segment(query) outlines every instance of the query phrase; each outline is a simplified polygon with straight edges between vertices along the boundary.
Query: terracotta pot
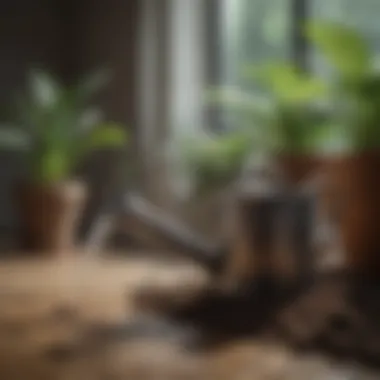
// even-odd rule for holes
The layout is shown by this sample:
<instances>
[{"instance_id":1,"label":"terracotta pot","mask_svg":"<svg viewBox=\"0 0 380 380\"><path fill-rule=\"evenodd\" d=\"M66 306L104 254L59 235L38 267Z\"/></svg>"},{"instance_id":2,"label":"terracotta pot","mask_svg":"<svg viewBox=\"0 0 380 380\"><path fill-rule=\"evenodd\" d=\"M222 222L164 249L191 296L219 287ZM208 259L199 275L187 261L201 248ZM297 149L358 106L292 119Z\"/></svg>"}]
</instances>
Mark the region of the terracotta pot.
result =
<instances>
[{"instance_id":1,"label":"terracotta pot","mask_svg":"<svg viewBox=\"0 0 380 380\"><path fill-rule=\"evenodd\" d=\"M283 178L287 184L291 185L295 185L299 184L304 180L309 179L312 175L318 168L320 164L320 160L316 157L310 155L298 154L289 154L283 153L278 155L277 160L277 164Z\"/></svg>"},{"instance_id":2,"label":"terracotta pot","mask_svg":"<svg viewBox=\"0 0 380 380\"><path fill-rule=\"evenodd\" d=\"M330 162L330 168L328 169L329 197L337 212L337 220L340 227L342 244L346 254L346 262L349 272L356 274L380 274L380 151L378 152L369 152L335 160Z\"/></svg>"},{"instance_id":3,"label":"terracotta pot","mask_svg":"<svg viewBox=\"0 0 380 380\"><path fill-rule=\"evenodd\" d=\"M342 189L343 183L342 172L342 168L346 166L347 162L347 157L343 158L325 158L321 163L319 173L321 181L320 186L320 190L321 206L323 210L323 213L329 221L335 224L340 224L342 217L343 204Z\"/></svg>"},{"instance_id":4,"label":"terracotta pot","mask_svg":"<svg viewBox=\"0 0 380 380\"><path fill-rule=\"evenodd\" d=\"M25 249L37 251L42 254L56 256L69 253L73 251L77 223L82 214L83 209L86 197L86 191L85 187L81 182L69 181L68 182L51 185L45 185L30 183L25 183L21 184L17 187L15 195L21 223L23 228L24 235L23 237Z\"/></svg>"}]
</instances>

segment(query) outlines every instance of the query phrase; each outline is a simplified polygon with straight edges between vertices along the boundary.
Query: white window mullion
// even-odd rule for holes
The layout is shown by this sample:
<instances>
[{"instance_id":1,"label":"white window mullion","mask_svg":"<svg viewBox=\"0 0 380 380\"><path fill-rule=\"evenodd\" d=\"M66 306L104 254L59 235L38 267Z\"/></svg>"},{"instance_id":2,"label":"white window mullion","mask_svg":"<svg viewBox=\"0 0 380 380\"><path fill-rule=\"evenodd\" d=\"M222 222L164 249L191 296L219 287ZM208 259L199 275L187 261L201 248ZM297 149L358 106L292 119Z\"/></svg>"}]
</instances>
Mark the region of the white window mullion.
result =
<instances>
[{"instance_id":1,"label":"white window mullion","mask_svg":"<svg viewBox=\"0 0 380 380\"><path fill-rule=\"evenodd\" d=\"M205 75L205 45L206 41L204 19L204 0L170 0L170 7L170 67L169 110L173 151L173 156L181 154L181 147L177 142L200 133L204 120L203 110ZM189 175L180 170L176 172L174 164L172 186L174 193L184 198L190 189Z\"/></svg>"}]
</instances>

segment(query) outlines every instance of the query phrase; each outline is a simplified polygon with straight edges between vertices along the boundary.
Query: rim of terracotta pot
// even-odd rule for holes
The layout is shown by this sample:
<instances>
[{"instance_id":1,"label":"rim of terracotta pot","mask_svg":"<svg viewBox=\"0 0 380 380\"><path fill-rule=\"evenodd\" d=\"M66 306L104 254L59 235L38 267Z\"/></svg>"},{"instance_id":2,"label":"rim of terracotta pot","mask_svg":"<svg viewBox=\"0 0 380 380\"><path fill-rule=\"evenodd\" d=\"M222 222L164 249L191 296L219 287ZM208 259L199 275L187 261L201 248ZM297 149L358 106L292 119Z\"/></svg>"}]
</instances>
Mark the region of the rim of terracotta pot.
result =
<instances>
[{"instance_id":1,"label":"rim of terracotta pot","mask_svg":"<svg viewBox=\"0 0 380 380\"><path fill-rule=\"evenodd\" d=\"M21 197L21 199L27 199L34 196L40 197L43 196L54 197L52 198L60 197L70 199L76 202L81 200L85 201L89 193L87 185L84 181L73 179L68 180L57 183L39 183L34 181L24 180L20 181L15 184L14 199L15 202L19 202Z\"/></svg>"},{"instance_id":2,"label":"rim of terracotta pot","mask_svg":"<svg viewBox=\"0 0 380 380\"><path fill-rule=\"evenodd\" d=\"M87 188L87 185L84 180L73 178L68 179L56 182L40 182L32 179L24 178L15 182L15 187L24 187L46 189L52 189L59 188L61 189L66 188L70 189L71 188Z\"/></svg>"}]
</instances>

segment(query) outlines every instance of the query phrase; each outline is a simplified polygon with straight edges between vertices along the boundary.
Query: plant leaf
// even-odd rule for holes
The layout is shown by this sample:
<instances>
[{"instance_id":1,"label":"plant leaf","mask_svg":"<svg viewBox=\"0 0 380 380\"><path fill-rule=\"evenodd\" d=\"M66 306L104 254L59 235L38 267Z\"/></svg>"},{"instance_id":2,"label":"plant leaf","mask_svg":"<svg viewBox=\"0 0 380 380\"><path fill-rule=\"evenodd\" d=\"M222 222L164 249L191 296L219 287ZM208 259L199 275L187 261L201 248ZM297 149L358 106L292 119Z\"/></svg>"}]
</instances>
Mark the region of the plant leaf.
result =
<instances>
[{"instance_id":1,"label":"plant leaf","mask_svg":"<svg viewBox=\"0 0 380 380\"><path fill-rule=\"evenodd\" d=\"M109 83L111 76L110 70L99 70L87 76L78 87L78 97L80 101L85 102L89 101L96 93L102 89Z\"/></svg>"},{"instance_id":2,"label":"plant leaf","mask_svg":"<svg viewBox=\"0 0 380 380\"><path fill-rule=\"evenodd\" d=\"M5 149L20 150L24 151L29 149L31 145L31 142L28 134L27 134L22 130L14 127L6 126L0 126L0 149Z\"/></svg>"},{"instance_id":3,"label":"plant leaf","mask_svg":"<svg viewBox=\"0 0 380 380\"><path fill-rule=\"evenodd\" d=\"M34 170L34 178L41 182L48 183L52 183L61 181L66 179L72 169L71 164L71 157L65 151L61 151L56 149L49 149L49 147L46 151L36 152L33 170Z\"/></svg>"},{"instance_id":4,"label":"plant leaf","mask_svg":"<svg viewBox=\"0 0 380 380\"><path fill-rule=\"evenodd\" d=\"M286 63L267 63L267 64L256 66L258 65L251 65L243 67L242 72L242 76L248 80L257 81L263 82L263 83L272 88L281 83L292 81L297 74L297 70L293 65Z\"/></svg>"},{"instance_id":5,"label":"plant leaf","mask_svg":"<svg viewBox=\"0 0 380 380\"><path fill-rule=\"evenodd\" d=\"M243 112L249 119L251 127L257 124L266 124L272 111L272 103L265 97L247 93L231 88L224 88L214 90L216 89L209 90L206 94L206 100L213 105L218 105L228 111L239 112L241 116Z\"/></svg>"},{"instance_id":6,"label":"plant leaf","mask_svg":"<svg viewBox=\"0 0 380 380\"><path fill-rule=\"evenodd\" d=\"M93 128L100 124L104 117L103 113L98 109L96 108L90 108L85 110L79 118L78 122L81 129L81 131L86 132L90 131Z\"/></svg>"},{"instance_id":7,"label":"plant leaf","mask_svg":"<svg viewBox=\"0 0 380 380\"><path fill-rule=\"evenodd\" d=\"M220 136L214 136L204 135L194 139L186 140L182 150L184 157L186 167L191 170L195 177L198 189L213 188L223 186L232 181L238 176L245 162L252 150L252 146L250 136L243 131L239 131Z\"/></svg>"},{"instance_id":8,"label":"plant leaf","mask_svg":"<svg viewBox=\"0 0 380 380\"><path fill-rule=\"evenodd\" d=\"M256 109L257 106L265 107L267 103L264 98L253 94L249 94L235 88L224 87L220 89L211 89L206 92L206 102L210 104L215 104L231 108L251 110L249 109Z\"/></svg>"},{"instance_id":9,"label":"plant leaf","mask_svg":"<svg viewBox=\"0 0 380 380\"><path fill-rule=\"evenodd\" d=\"M276 98L282 102L295 103L305 103L316 99L326 94L327 88L324 83L320 80L300 71L295 67L287 63L269 63L262 66L247 67L243 70L243 74L247 79L256 80L266 86Z\"/></svg>"},{"instance_id":10,"label":"plant leaf","mask_svg":"<svg viewBox=\"0 0 380 380\"><path fill-rule=\"evenodd\" d=\"M360 76L368 72L371 68L371 54L366 42L355 30L347 26L330 22L314 21L307 24L306 29L306 36L320 51L324 56L339 72L343 77L355 77Z\"/></svg>"},{"instance_id":11,"label":"plant leaf","mask_svg":"<svg viewBox=\"0 0 380 380\"><path fill-rule=\"evenodd\" d=\"M30 73L29 79L32 102L36 105L45 109L49 108L56 103L60 96L61 89L59 83L49 74L43 71L39 70L35 70Z\"/></svg>"},{"instance_id":12,"label":"plant leaf","mask_svg":"<svg viewBox=\"0 0 380 380\"><path fill-rule=\"evenodd\" d=\"M82 148L85 154L87 154L94 150L111 148L120 147L124 145L127 141L127 136L126 132L124 128L118 124L114 123L107 124L101 125L94 129L94 130L86 140L85 144Z\"/></svg>"}]
</instances>

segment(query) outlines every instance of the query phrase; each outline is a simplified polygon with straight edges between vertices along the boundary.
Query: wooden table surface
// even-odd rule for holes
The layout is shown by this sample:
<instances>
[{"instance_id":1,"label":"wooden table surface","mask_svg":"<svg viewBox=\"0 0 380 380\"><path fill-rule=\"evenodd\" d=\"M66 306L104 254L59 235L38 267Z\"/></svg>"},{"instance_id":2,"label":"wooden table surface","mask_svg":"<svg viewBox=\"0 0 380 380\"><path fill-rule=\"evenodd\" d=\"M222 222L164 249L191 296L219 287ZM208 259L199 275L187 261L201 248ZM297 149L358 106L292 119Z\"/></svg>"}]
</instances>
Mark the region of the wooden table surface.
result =
<instances>
[{"instance_id":1,"label":"wooden table surface","mask_svg":"<svg viewBox=\"0 0 380 380\"><path fill-rule=\"evenodd\" d=\"M169 264L154 260L71 259L67 260L31 260L5 261L0 264L0 379L9 380L55 380L164 379L197 379L201 380L238 379L292 379L379 379L378 375L352 364L339 364L314 356L299 356L280 346L246 340L232 343L206 353L190 353L178 345L161 338L149 339L117 340L113 345L100 342L82 344L84 333L91 326L102 324L113 324L135 318L139 314L133 303L133 296L141 286L148 286L165 291L184 292L188 295L204 288L208 282L207 276L199 269L183 264Z\"/></svg>"}]
</instances>

